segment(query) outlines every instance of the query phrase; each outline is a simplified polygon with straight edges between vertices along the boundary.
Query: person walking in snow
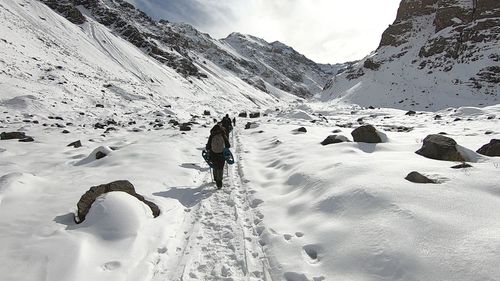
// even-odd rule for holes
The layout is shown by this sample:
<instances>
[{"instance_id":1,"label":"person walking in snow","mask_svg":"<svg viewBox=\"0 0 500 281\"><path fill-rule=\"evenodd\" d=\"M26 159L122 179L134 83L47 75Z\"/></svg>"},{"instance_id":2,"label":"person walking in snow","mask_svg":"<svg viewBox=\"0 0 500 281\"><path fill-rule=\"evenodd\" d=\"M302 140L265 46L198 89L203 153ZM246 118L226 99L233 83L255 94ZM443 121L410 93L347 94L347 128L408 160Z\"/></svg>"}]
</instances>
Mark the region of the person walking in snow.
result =
<instances>
[{"instance_id":1,"label":"person walking in snow","mask_svg":"<svg viewBox=\"0 0 500 281\"><path fill-rule=\"evenodd\" d=\"M228 114L226 114L224 118L223 118L221 122L223 127L224 127L226 131L227 137L229 137L229 134L232 130L232 123L230 118Z\"/></svg>"},{"instance_id":2,"label":"person walking in snow","mask_svg":"<svg viewBox=\"0 0 500 281\"><path fill-rule=\"evenodd\" d=\"M234 116L232 120L233 122L233 127L237 126L236 125L236 119Z\"/></svg>"},{"instance_id":3,"label":"person walking in snow","mask_svg":"<svg viewBox=\"0 0 500 281\"><path fill-rule=\"evenodd\" d=\"M213 176L217 187L219 190L222 186L223 175L223 171L225 164L225 160L223 152L225 148L230 148L230 145L225 128L223 127L221 123L217 123L210 131L210 135L208 139L206 146L206 150L209 151L210 159L214 163Z\"/></svg>"}]
</instances>

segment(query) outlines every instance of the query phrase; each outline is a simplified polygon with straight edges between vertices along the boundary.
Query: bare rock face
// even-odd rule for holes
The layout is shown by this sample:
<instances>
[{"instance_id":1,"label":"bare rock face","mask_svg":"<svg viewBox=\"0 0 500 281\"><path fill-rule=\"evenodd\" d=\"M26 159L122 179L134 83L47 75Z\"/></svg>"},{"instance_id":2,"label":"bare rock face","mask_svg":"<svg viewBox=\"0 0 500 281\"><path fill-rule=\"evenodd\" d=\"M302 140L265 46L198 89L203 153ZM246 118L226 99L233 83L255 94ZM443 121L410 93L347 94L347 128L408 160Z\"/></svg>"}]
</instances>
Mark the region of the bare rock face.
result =
<instances>
[{"instance_id":1,"label":"bare rock face","mask_svg":"<svg viewBox=\"0 0 500 281\"><path fill-rule=\"evenodd\" d=\"M459 153L457 149L457 145L456 141L451 138L442 135L436 134L432 134L434 135L429 135L423 140L423 144L422 148L415 152L418 154L431 159L449 161L465 161L465 158Z\"/></svg>"},{"instance_id":2,"label":"bare rock face","mask_svg":"<svg viewBox=\"0 0 500 281\"><path fill-rule=\"evenodd\" d=\"M386 97L375 101L376 105L419 110L448 108L451 104L450 100L458 98L457 102L464 106L490 105L498 103L500 76L500 56L498 52L500 48L500 0L401 0L395 21L383 32L378 49L369 57L349 65L347 69L330 80L326 85L322 94L323 99L344 98L344 93L362 81L365 89L350 91L348 99L364 106L375 103L367 93L372 86L381 86L388 91ZM415 91L411 90L401 81L403 76L412 79L411 83L416 87ZM446 88L447 94L443 94L436 90L435 86ZM405 69L406 74L401 76L401 69ZM428 83L428 81L442 81L437 83ZM391 87L386 87L385 83L390 83ZM441 99L445 95L450 99Z\"/></svg>"},{"instance_id":3,"label":"bare rock face","mask_svg":"<svg viewBox=\"0 0 500 281\"><path fill-rule=\"evenodd\" d=\"M119 191L127 193L133 196L139 200L147 205L151 209L152 213L155 218L159 216L160 211L157 205L147 200L142 196L136 193L134 186L130 182L126 180L121 180L105 184L91 187L86 193L82 196L77 204L78 211L74 218L76 223L80 223L84 221L93 203L97 198L103 194L110 192Z\"/></svg>"}]
</instances>

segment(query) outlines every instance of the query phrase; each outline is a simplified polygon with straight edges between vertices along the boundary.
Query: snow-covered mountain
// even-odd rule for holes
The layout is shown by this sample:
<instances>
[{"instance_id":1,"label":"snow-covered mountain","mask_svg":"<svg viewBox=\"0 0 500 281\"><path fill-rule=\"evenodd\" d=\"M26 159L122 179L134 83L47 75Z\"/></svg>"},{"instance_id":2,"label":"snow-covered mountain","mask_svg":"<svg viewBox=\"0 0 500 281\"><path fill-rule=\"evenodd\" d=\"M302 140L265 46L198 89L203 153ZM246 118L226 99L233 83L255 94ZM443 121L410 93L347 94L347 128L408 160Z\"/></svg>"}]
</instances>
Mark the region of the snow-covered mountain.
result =
<instances>
[{"instance_id":1,"label":"snow-covered mountain","mask_svg":"<svg viewBox=\"0 0 500 281\"><path fill-rule=\"evenodd\" d=\"M322 96L323 100L340 99L366 105L432 110L446 107L467 105L482 106L499 103L500 87L500 1L492 0L479 1L465 0L403 0L400 5L395 22L386 29L382 36L379 48L369 56L355 64L347 71L331 79Z\"/></svg>"},{"instance_id":2,"label":"snow-covered mountain","mask_svg":"<svg viewBox=\"0 0 500 281\"><path fill-rule=\"evenodd\" d=\"M333 280L372 281L431 280L500 280L499 254L500 244L500 183L498 141L500 137L500 106L450 108L435 112L408 112L396 109L370 108L339 102L323 103L300 98L274 86L280 81L315 92L324 73L336 72L330 65L315 65L279 42L269 44L257 38L236 34L217 41L187 25L153 22L123 1L47 1L59 14L38 0L1 0L0 13L0 281L146 281L185 280L312 281ZM236 163L225 166L222 190L214 188L211 169L202 156L213 122L223 115L256 110L264 114L257 118L238 117L229 141ZM450 153L469 163L440 160L421 156L422 140L429 135L443 142L446 156ZM369 143L357 133L364 131L382 143ZM406 179L417 173L428 183L415 183ZM105 191L111 181L118 191L103 193L86 191ZM76 225L74 214L89 210ZM134 184L134 193L119 192ZM486 147L486 155L474 151ZM367 122L374 126L356 129ZM157 206L153 209L143 199Z\"/></svg>"},{"instance_id":3,"label":"snow-covered mountain","mask_svg":"<svg viewBox=\"0 0 500 281\"><path fill-rule=\"evenodd\" d=\"M210 62L221 68L229 71L249 84L264 92L271 92L273 87L304 98L311 97L321 91L328 80L343 65L323 65L317 64L297 52L290 47L278 42L269 43L261 39L234 33L222 40L216 40L186 24L171 23L165 20L155 21L132 5L122 0L105 1L97 0L65 0L61 1L47 0L41 0L46 4L75 24L83 24L90 18L106 26L115 34L125 39L159 61L173 68L178 72L187 77L206 78L210 70L206 68L206 64Z\"/></svg>"}]
</instances>

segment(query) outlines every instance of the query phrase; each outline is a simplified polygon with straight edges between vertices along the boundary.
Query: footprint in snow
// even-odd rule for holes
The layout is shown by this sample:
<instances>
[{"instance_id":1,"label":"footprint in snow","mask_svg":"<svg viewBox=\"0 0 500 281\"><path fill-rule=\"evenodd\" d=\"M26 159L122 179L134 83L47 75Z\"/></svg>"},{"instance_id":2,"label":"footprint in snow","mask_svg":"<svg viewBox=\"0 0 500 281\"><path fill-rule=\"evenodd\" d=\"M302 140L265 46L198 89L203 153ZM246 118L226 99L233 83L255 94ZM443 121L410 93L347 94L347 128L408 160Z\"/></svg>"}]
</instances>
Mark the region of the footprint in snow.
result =
<instances>
[{"instance_id":1,"label":"footprint in snow","mask_svg":"<svg viewBox=\"0 0 500 281\"><path fill-rule=\"evenodd\" d=\"M158 248L157 251L159 254L163 254L167 253L167 248L165 247L160 247L162 248Z\"/></svg>"},{"instance_id":2,"label":"footprint in snow","mask_svg":"<svg viewBox=\"0 0 500 281\"><path fill-rule=\"evenodd\" d=\"M286 241L290 241L292 239L292 235L288 234L284 234L283 236Z\"/></svg>"},{"instance_id":3,"label":"footprint in snow","mask_svg":"<svg viewBox=\"0 0 500 281\"><path fill-rule=\"evenodd\" d=\"M121 263L117 261L106 262L102 267L102 269L106 271L112 271L117 269L121 267Z\"/></svg>"},{"instance_id":4,"label":"footprint in snow","mask_svg":"<svg viewBox=\"0 0 500 281\"><path fill-rule=\"evenodd\" d=\"M296 237L300 237L299 238L304 236L305 235L301 232L297 232L295 233Z\"/></svg>"},{"instance_id":5,"label":"footprint in snow","mask_svg":"<svg viewBox=\"0 0 500 281\"><path fill-rule=\"evenodd\" d=\"M309 260L309 262L314 263L318 262L319 260L319 252L321 251L321 247L318 245L312 244L307 245L303 246L303 250L305 255Z\"/></svg>"}]
</instances>

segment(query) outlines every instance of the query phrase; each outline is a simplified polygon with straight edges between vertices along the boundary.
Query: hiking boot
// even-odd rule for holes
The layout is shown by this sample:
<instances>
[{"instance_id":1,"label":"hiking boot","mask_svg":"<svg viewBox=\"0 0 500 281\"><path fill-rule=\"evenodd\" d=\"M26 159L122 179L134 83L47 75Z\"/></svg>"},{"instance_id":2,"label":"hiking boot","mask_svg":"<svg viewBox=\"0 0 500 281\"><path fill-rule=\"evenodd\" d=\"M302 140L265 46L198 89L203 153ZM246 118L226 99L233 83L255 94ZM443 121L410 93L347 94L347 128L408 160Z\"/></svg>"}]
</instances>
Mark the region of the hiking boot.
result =
<instances>
[{"instance_id":1,"label":"hiking boot","mask_svg":"<svg viewBox=\"0 0 500 281\"><path fill-rule=\"evenodd\" d=\"M222 187L222 181L216 181L216 183L217 189L221 189Z\"/></svg>"}]
</instances>

